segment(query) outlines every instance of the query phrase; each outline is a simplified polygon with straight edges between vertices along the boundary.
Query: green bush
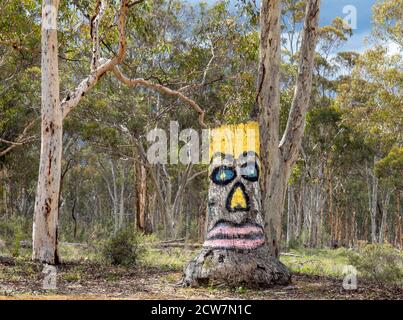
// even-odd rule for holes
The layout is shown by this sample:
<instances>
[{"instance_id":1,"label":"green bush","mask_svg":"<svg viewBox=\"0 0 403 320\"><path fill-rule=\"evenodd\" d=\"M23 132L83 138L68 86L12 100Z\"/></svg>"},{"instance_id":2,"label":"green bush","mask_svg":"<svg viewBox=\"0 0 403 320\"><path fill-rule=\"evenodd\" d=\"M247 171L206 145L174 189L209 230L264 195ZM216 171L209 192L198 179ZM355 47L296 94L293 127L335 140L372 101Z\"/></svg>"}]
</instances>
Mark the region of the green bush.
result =
<instances>
[{"instance_id":1,"label":"green bush","mask_svg":"<svg viewBox=\"0 0 403 320\"><path fill-rule=\"evenodd\" d=\"M0 219L0 239L5 247L6 252L14 257L20 256L21 246L21 241L25 239L30 239L31 236L29 230L28 230L26 221L21 217L12 216L5 219Z\"/></svg>"},{"instance_id":2,"label":"green bush","mask_svg":"<svg viewBox=\"0 0 403 320\"><path fill-rule=\"evenodd\" d=\"M392 246L388 244L369 244L365 246L349 253L348 256L349 263L357 268L362 277L376 282L381 285L386 283L403 284L403 253Z\"/></svg>"},{"instance_id":3,"label":"green bush","mask_svg":"<svg viewBox=\"0 0 403 320\"><path fill-rule=\"evenodd\" d=\"M139 257L144 253L144 247L140 245L140 236L135 233L132 229L127 228L119 231L115 234L104 244L103 251L103 256L106 262L115 265L131 266L135 265L138 261Z\"/></svg>"},{"instance_id":4,"label":"green bush","mask_svg":"<svg viewBox=\"0 0 403 320\"><path fill-rule=\"evenodd\" d=\"M288 243L288 244L287 248L290 249L297 249L301 247L301 243L299 239L293 238L292 237Z\"/></svg>"}]
</instances>

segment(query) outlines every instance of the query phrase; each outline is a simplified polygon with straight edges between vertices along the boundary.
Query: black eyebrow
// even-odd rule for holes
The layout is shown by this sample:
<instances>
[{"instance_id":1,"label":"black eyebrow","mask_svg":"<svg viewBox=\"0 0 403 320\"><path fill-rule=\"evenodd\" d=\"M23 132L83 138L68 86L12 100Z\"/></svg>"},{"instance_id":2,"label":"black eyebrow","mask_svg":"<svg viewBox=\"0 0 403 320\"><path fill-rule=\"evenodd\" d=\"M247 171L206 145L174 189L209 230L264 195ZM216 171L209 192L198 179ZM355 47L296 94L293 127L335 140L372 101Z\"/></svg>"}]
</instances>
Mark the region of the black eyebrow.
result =
<instances>
[{"instance_id":1,"label":"black eyebrow","mask_svg":"<svg viewBox=\"0 0 403 320\"><path fill-rule=\"evenodd\" d=\"M220 157L221 159L222 160L226 159L230 161L234 161L235 160L233 156L229 154L225 154L221 152L215 152L212 156L210 161L210 165L212 163L214 158Z\"/></svg>"},{"instance_id":2,"label":"black eyebrow","mask_svg":"<svg viewBox=\"0 0 403 320\"><path fill-rule=\"evenodd\" d=\"M243 161L243 159L247 160L248 157L253 157L257 159L259 159L259 156L255 153L257 152L251 151L244 151L243 153L239 155L238 159L242 159Z\"/></svg>"}]
</instances>

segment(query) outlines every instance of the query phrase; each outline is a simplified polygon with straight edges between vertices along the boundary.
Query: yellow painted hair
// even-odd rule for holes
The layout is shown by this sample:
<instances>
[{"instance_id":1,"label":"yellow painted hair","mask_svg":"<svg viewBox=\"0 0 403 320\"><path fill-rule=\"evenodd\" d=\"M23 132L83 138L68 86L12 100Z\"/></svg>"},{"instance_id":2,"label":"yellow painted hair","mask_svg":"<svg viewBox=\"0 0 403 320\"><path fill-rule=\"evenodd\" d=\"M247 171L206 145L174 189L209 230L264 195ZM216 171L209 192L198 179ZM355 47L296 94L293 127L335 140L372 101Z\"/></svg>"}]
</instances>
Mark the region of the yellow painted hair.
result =
<instances>
[{"instance_id":1,"label":"yellow painted hair","mask_svg":"<svg viewBox=\"0 0 403 320\"><path fill-rule=\"evenodd\" d=\"M231 155L237 158L245 151L252 151L259 155L260 148L259 131L259 124L255 121L251 121L244 124L230 125L225 125L209 130L209 156L210 160L214 153L220 152L227 155Z\"/></svg>"}]
</instances>

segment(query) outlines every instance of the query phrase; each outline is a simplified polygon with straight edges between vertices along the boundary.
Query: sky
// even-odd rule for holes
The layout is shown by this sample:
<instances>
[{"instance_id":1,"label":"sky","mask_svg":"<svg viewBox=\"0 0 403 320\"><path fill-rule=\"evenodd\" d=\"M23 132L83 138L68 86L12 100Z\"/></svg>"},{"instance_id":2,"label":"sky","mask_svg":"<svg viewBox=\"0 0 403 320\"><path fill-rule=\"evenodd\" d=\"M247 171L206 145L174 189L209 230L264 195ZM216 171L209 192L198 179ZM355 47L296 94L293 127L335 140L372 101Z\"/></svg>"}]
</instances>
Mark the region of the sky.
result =
<instances>
[{"instance_id":1,"label":"sky","mask_svg":"<svg viewBox=\"0 0 403 320\"><path fill-rule=\"evenodd\" d=\"M342 51L355 51L362 52L369 46L365 44L365 39L370 35L372 27L372 12L371 7L377 1L373 0L322 0L321 9L320 25L330 24L333 19L338 16L345 18L351 11L343 14L343 8L349 9L349 6L353 6L356 10L356 29L353 30L353 36L339 49Z\"/></svg>"},{"instance_id":2,"label":"sky","mask_svg":"<svg viewBox=\"0 0 403 320\"><path fill-rule=\"evenodd\" d=\"M370 37L372 30L372 7L376 2L376 0L322 0L321 5L321 10L320 25L325 25L330 23L335 17L339 16L343 18L347 16L343 11L344 8L348 9L348 6L353 6L356 10L356 15L357 19L356 23L356 27L353 31L353 35L349 38L347 42L339 48L339 51L356 51L361 53L374 45L374 40L366 41ZM390 42L386 44L389 54L395 54L400 52L397 43Z\"/></svg>"},{"instance_id":3,"label":"sky","mask_svg":"<svg viewBox=\"0 0 403 320\"><path fill-rule=\"evenodd\" d=\"M320 25L325 25L330 24L333 19L338 16L344 18L349 15L351 6L356 12L356 27L353 31L353 35L344 45L339 48L339 51L352 51L363 52L372 45L365 42L366 38L370 37L372 26L372 7L376 0L321 0L321 8ZM209 4L214 4L217 0L204 0ZM394 51L398 48L391 46L390 50ZM197 3L197 0L187 0L192 3ZM231 0L232 4L240 0ZM345 13L343 12L343 8L348 11Z\"/></svg>"}]
</instances>

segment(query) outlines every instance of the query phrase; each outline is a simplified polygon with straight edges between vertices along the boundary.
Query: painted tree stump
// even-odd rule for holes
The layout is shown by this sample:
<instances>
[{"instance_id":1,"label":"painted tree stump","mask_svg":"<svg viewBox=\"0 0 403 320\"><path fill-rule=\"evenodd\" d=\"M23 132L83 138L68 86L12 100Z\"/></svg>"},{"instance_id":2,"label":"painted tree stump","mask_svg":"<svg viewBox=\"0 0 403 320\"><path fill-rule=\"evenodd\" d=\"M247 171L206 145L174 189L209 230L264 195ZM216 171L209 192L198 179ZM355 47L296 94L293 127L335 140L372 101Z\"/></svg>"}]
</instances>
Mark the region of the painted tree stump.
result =
<instances>
[{"instance_id":1,"label":"painted tree stump","mask_svg":"<svg viewBox=\"0 0 403 320\"><path fill-rule=\"evenodd\" d=\"M289 271L279 260L271 256L265 240L264 227L264 221L262 217L259 181L260 166L259 159L259 128L257 122L250 122L246 124L224 126L210 130L209 140L209 155L210 159L207 227L205 239L202 250L185 268L182 283L185 286L216 285L223 284L232 287L264 288L277 284L289 284L291 277Z\"/></svg>"}]
</instances>

